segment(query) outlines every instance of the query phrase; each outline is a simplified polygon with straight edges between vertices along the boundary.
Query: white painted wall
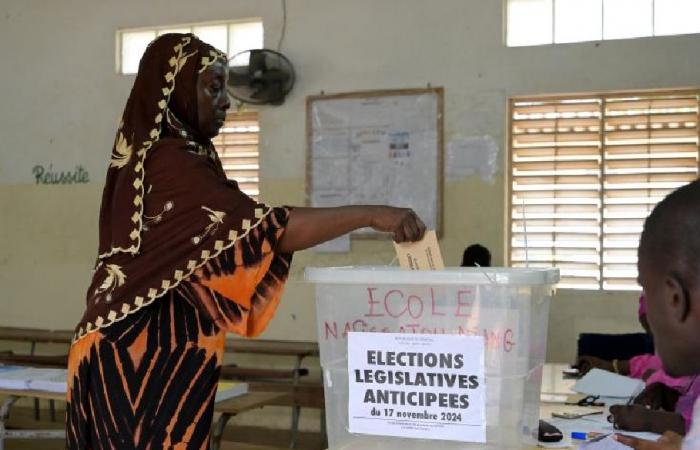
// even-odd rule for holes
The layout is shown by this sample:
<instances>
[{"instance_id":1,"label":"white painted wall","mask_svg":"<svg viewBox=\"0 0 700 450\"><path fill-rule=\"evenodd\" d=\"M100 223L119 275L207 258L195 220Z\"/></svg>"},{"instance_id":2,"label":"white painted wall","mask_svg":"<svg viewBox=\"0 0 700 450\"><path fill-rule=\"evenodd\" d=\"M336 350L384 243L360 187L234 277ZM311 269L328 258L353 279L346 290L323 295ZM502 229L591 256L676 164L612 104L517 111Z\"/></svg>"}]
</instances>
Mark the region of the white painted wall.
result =
<instances>
[{"instance_id":1,"label":"white painted wall","mask_svg":"<svg viewBox=\"0 0 700 450\"><path fill-rule=\"evenodd\" d=\"M96 221L103 180L114 132L133 78L115 73L115 30L119 28L231 19L263 18L267 45L276 46L281 24L281 3L277 0L215 0L185 1L3 0L0 4L0 143L0 325L70 328L80 317L97 241ZM305 96L321 92L421 87L427 84L445 87L445 138L490 134L503 146L506 98L511 95L687 86L700 83L697 65L700 36L658 38L526 48L504 48L500 0L288 0L288 30L282 51L295 63L299 82L283 107L261 108L262 198L273 204L299 204L303 203L305 159ZM448 264L457 264L465 244L479 241L493 250L496 264L503 261L505 230L505 186L502 172L491 185L476 178L446 184L443 251ZM549 359L564 360L572 358L576 334L585 330L636 330L634 294L560 291L552 305ZM388 264L394 251L388 243L358 242L351 254L338 256L297 255L292 278L282 307L266 336L270 338L315 339L315 321L312 292L299 281L304 265ZM36 186L30 170L37 163L52 163L55 169L70 169L80 163L89 170L92 183L81 186Z\"/></svg>"}]
</instances>

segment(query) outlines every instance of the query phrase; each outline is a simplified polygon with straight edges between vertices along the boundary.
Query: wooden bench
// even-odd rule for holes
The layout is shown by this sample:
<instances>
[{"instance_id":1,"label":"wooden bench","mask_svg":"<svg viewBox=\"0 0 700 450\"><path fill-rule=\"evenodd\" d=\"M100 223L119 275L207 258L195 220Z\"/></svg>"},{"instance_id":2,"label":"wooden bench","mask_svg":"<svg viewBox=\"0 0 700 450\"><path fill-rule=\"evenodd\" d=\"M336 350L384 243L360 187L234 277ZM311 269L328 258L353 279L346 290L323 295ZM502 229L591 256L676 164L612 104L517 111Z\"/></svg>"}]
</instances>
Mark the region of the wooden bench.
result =
<instances>
[{"instance_id":1,"label":"wooden bench","mask_svg":"<svg viewBox=\"0 0 700 450\"><path fill-rule=\"evenodd\" d=\"M13 327L0 327L0 341L7 341L29 343L30 345L29 353L20 355L9 352L3 352L6 354L0 354L0 363L20 365L30 365L40 367L55 367L57 368L66 367L67 363L67 355L49 356L43 356L35 355L37 343L48 344L63 344L68 347L72 340L74 332L67 330L56 330ZM55 404L54 400L49 400L51 420L56 421ZM35 419L39 421L40 417L39 399L35 399Z\"/></svg>"},{"instance_id":2,"label":"wooden bench","mask_svg":"<svg viewBox=\"0 0 700 450\"><path fill-rule=\"evenodd\" d=\"M67 394L41 391L19 390L0 389L0 396L6 397L0 408L0 450L4 450L5 439L65 439L65 429L31 429L7 430L6 423L13 405L21 398L28 398L64 401ZM212 450L222 449L220 440L227 421L231 418L241 413L273 404L285 403L288 394L277 392L249 392L242 395L216 403L214 407L215 411L221 413L221 417L226 419L218 421L212 433Z\"/></svg>"},{"instance_id":3,"label":"wooden bench","mask_svg":"<svg viewBox=\"0 0 700 450\"><path fill-rule=\"evenodd\" d=\"M321 383L304 382L292 385L286 384L267 382L248 382L250 392L273 392L286 394L270 402L270 406L292 407L294 411L297 411L296 422L292 423L290 442L290 448L295 448L297 443L299 431L298 427L299 411L303 408L319 409L321 411L320 418L320 424L321 442L325 443L327 438L326 433L326 426L324 388Z\"/></svg>"},{"instance_id":4,"label":"wooden bench","mask_svg":"<svg viewBox=\"0 0 700 450\"><path fill-rule=\"evenodd\" d=\"M5 440L10 439L65 439L65 429L33 429L7 430L6 423L13 405L20 399L25 398L44 399L52 401L64 401L66 397L66 393L56 393L40 391L21 391L0 389L0 395L6 397L0 408L0 450L5 450Z\"/></svg>"},{"instance_id":5,"label":"wooden bench","mask_svg":"<svg viewBox=\"0 0 700 450\"><path fill-rule=\"evenodd\" d=\"M217 450L221 449L221 441L226 425L231 418L246 411L262 408L266 406L270 406L285 401L284 399L288 394L276 392L254 392L250 391L247 394L217 403L214 408L216 412L222 414L214 425L211 435L211 450Z\"/></svg>"},{"instance_id":6,"label":"wooden bench","mask_svg":"<svg viewBox=\"0 0 700 450\"><path fill-rule=\"evenodd\" d=\"M285 369L276 369L253 367L241 367L237 365L223 365L221 372L222 378L244 381L252 385L252 390L259 392L267 391L288 394L282 400L278 399L273 406L290 406L292 410L290 447L294 448L297 442L301 407L324 409L322 384L318 383L312 388L305 386L294 388L300 385L301 378L310 372L301 366L304 358L320 356L318 343L305 341L289 341L254 339L227 338L225 345L225 353L234 354L249 354L275 356L288 356L294 358L293 368ZM41 367L50 367L65 368L67 363L67 355L55 355L47 356L35 354L37 343L65 344L68 351L74 333L68 330L55 330L9 327L0 327L0 341L24 342L32 344L28 354L18 354L11 352L0 352L0 363ZM35 399L35 417L39 419L39 402ZM55 406L51 399L51 415L55 421ZM322 413L321 433L325 433L324 420L326 416Z\"/></svg>"},{"instance_id":7,"label":"wooden bench","mask_svg":"<svg viewBox=\"0 0 700 450\"><path fill-rule=\"evenodd\" d=\"M301 341L288 341L230 338L225 343L225 352L236 354L246 353L273 356L291 356L295 358L294 367L287 371L281 371L277 369L257 369L253 372L239 378L231 374L236 370L243 374L244 368L226 366L222 367L222 379L231 377L249 382L252 391L284 392L290 395L285 400L286 404L277 404L273 406L291 406L292 410L290 448L295 448L298 438L300 414L302 407L306 407L311 402L305 401L303 390L299 391L293 388L300 384L301 377L308 374L308 370L301 367L305 358L319 356L319 348L317 342ZM321 432L325 437L325 415L322 413ZM277 381L277 383L264 382L271 380ZM322 388L319 382L318 386Z\"/></svg>"},{"instance_id":8,"label":"wooden bench","mask_svg":"<svg viewBox=\"0 0 700 450\"><path fill-rule=\"evenodd\" d=\"M55 330L28 328L6 327L0 327L0 341L6 341L25 342L34 344L39 343L48 343L65 344L70 345L73 336L73 332L68 330Z\"/></svg>"}]
</instances>

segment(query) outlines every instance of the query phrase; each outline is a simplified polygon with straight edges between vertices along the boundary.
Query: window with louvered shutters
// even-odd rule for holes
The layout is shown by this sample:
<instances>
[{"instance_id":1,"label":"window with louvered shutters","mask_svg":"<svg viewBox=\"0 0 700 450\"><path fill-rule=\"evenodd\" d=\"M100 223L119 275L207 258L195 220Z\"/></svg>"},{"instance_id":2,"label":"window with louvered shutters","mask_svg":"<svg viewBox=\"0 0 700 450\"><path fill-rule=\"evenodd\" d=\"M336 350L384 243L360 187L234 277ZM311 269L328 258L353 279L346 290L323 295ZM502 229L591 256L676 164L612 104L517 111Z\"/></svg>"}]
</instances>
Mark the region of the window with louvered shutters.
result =
<instances>
[{"instance_id":1,"label":"window with louvered shutters","mask_svg":"<svg viewBox=\"0 0 700 450\"><path fill-rule=\"evenodd\" d=\"M214 144L228 178L237 181L240 189L249 196L257 200L259 196L259 155L258 151L259 139L259 126L257 113L253 112L229 113L219 135L212 140Z\"/></svg>"},{"instance_id":2,"label":"window with louvered shutters","mask_svg":"<svg viewBox=\"0 0 700 450\"><path fill-rule=\"evenodd\" d=\"M657 202L674 189L695 179L698 175L698 101L700 90L595 95L516 98L510 100L509 148L510 156L510 206L509 249L511 266L557 267L561 270L561 288L620 290L638 289L636 264L638 242L644 220Z\"/></svg>"}]
</instances>

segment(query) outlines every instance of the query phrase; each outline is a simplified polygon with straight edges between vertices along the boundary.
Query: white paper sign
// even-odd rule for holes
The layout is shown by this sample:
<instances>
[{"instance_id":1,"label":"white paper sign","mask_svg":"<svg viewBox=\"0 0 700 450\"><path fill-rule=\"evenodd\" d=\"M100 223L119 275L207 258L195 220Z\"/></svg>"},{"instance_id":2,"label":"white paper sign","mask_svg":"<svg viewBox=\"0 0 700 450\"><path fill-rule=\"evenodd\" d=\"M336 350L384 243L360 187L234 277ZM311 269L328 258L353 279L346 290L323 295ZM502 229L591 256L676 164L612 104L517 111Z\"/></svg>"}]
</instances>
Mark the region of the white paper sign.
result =
<instances>
[{"instance_id":1,"label":"white paper sign","mask_svg":"<svg viewBox=\"0 0 700 450\"><path fill-rule=\"evenodd\" d=\"M354 433L424 439L485 443L486 438L484 365L484 339L480 336L384 333L364 333L350 332L348 336L349 407L349 432Z\"/></svg>"},{"instance_id":2,"label":"white paper sign","mask_svg":"<svg viewBox=\"0 0 700 450\"><path fill-rule=\"evenodd\" d=\"M492 182L497 169L497 165L499 148L495 140L489 136L481 137L455 138L448 142L445 170L448 181L458 181L473 175L478 175L486 182Z\"/></svg>"}]
</instances>

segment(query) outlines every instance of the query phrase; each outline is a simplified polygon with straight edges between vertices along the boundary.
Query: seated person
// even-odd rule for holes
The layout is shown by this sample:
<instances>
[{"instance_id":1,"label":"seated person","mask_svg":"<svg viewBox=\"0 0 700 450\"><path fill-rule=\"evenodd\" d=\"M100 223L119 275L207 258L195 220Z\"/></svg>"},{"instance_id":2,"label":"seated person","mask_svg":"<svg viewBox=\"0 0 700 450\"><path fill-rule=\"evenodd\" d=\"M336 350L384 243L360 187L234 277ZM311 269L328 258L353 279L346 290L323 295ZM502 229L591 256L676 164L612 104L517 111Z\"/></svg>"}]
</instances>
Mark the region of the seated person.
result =
<instances>
[{"instance_id":1,"label":"seated person","mask_svg":"<svg viewBox=\"0 0 700 450\"><path fill-rule=\"evenodd\" d=\"M700 226L700 179L676 190L659 203L645 222L639 245L639 282L646 294L647 299L649 324L655 338L656 351L662 360L665 372L674 377L689 376L700 376L700 270L700 239L697 232ZM615 436L616 440L635 450L700 450L700 400L696 400L693 421L684 438L672 432L666 432L657 442L644 440L620 434ZM633 412L644 406L634 405L629 407L619 406L614 413L617 419L621 411ZM700 390L700 380L691 382L687 393Z\"/></svg>"},{"instance_id":2,"label":"seated person","mask_svg":"<svg viewBox=\"0 0 700 450\"><path fill-rule=\"evenodd\" d=\"M633 357L629 360L606 361L598 358L583 356L578 361L579 370L584 374L593 368L599 368L646 381L646 388L634 401L632 407L612 406L611 411L615 425L621 429L631 431L651 431L661 434L669 430L681 435L690 428L692 417L692 406L700 394L700 383L695 383L695 377L671 377L664 371L660 358L654 354L646 354ZM640 296L639 319L646 332L651 334L646 317L646 303L644 295Z\"/></svg>"},{"instance_id":3,"label":"seated person","mask_svg":"<svg viewBox=\"0 0 700 450\"><path fill-rule=\"evenodd\" d=\"M479 244L473 244L466 248L463 253L463 257L461 267L491 267L491 253L487 248Z\"/></svg>"},{"instance_id":4,"label":"seated person","mask_svg":"<svg viewBox=\"0 0 700 450\"><path fill-rule=\"evenodd\" d=\"M691 428L693 421L693 405L700 396L700 380L692 376L686 387L680 392L661 383L655 383L646 387L644 391L635 399L632 406L615 405L610 408L612 420L616 428L628 431L649 431L659 434L663 434L670 431L682 436Z\"/></svg>"},{"instance_id":5,"label":"seated person","mask_svg":"<svg viewBox=\"0 0 700 450\"><path fill-rule=\"evenodd\" d=\"M578 361L577 366L581 374L585 374L593 368L597 368L643 380L647 386L657 383L662 383L670 387L680 390L684 389L687 385L689 381L687 377L675 378L668 376L663 370L661 361L657 354L642 354L634 357L628 360L617 360L609 361L590 356L581 356ZM646 301L643 293L639 299L639 310L638 314L639 322L647 333L651 335L646 316Z\"/></svg>"}]
</instances>

